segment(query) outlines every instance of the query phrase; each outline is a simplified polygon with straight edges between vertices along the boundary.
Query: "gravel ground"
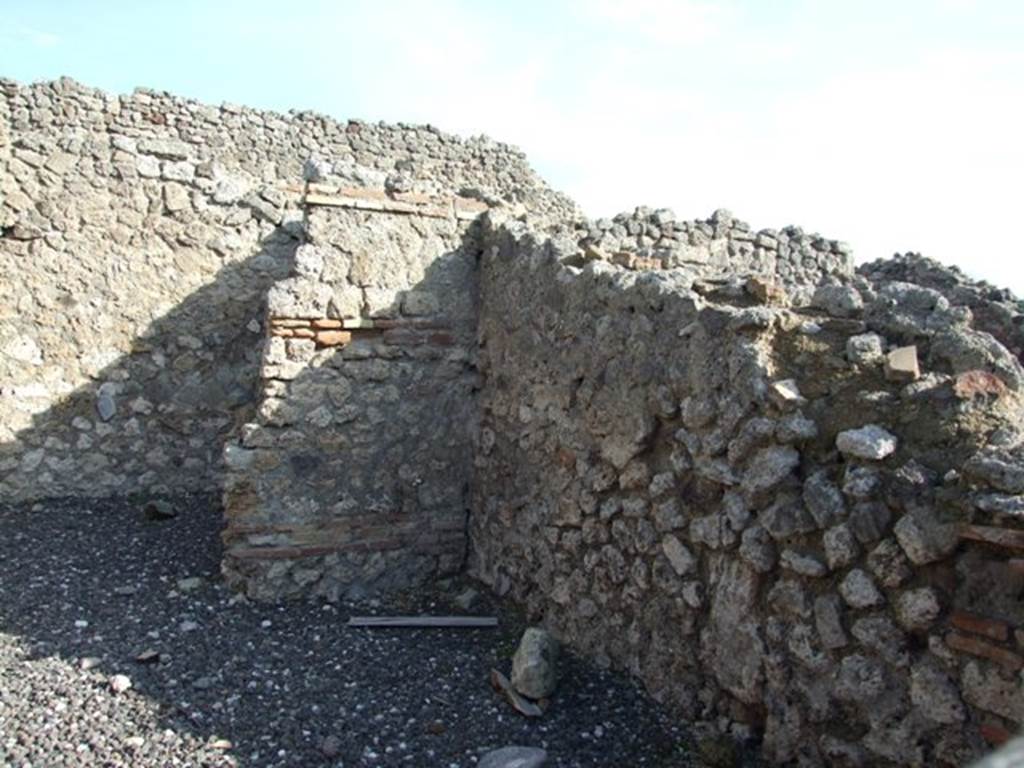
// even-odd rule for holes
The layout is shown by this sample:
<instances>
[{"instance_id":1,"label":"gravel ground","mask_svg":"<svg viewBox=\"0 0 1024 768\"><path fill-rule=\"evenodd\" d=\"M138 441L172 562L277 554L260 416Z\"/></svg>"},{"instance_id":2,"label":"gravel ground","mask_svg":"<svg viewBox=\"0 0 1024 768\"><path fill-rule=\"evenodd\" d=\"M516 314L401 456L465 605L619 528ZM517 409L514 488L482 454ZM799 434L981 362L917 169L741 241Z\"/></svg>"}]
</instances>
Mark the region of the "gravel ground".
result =
<instances>
[{"instance_id":1,"label":"gravel ground","mask_svg":"<svg viewBox=\"0 0 1024 768\"><path fill-rule=\"evenodd\" d=\"M684 766L686 736L661 709L628 681L572 657L563 657L564 678L545 718L528 722L515 713L488 686L490 668L505 670L523 626L521 616L484 598L475 610L500 616L499 629L369 630L343 627L349 615L367 613L450 612L459 583L360 605L305 602L279 606L254 605L228 592L219 580L219 506L208 496L176 500L177 517L164 521L147 520L139 505L122 500L65 500L0 508L0 766L392 766L471 768L487 750L512 744L545 747L549 752L548 766ZM111 683L126 675L131 688L119 693ZM178 581L199 576L198 588ZM145 653L159 658L143 662L136 658Z\"/></svg>"}]
</instances>

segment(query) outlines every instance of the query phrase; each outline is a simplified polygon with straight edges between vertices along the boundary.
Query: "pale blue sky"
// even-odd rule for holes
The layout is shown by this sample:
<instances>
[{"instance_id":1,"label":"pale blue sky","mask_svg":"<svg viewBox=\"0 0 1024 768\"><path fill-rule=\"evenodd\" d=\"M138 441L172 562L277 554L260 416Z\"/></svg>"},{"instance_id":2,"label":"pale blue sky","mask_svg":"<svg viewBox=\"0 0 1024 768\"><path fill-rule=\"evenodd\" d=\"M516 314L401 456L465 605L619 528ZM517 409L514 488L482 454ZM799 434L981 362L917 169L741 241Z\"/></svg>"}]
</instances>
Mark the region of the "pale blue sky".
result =
<instances>
[{"instance_id":1,"label":"pale blue sky","mask_svg":"<svg viewBox=\"0 0 1024 768\"><path fill-rule=\"evenodd\" d=\"M224 100L280 110L313 109L339 117L429 123L463 134L484 133L522 147L549 182L578 199L590 215L605 215L640 204L672 206L681 217L703 217L725 206L758 228L794 223L850 242L861 260L916 249L1024 294L1024 250L1017 234L1024 204L1024 4L1016 0L733 0L562 0L503 2L436 0L412 2L114 1L0 0L0 74L24 81L65 75L119 93L141 85L217 103Z\"/></svg>"}]
</instances>

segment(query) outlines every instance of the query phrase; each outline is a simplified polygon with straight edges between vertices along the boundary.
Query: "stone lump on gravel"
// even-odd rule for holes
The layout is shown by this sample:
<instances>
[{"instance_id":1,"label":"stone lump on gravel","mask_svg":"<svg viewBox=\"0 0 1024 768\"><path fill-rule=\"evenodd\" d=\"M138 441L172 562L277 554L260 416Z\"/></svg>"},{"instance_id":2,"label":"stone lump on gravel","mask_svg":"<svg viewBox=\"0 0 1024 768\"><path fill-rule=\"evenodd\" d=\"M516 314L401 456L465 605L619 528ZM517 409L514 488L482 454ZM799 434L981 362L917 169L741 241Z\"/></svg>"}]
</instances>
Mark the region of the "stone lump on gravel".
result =
<instances>
[{"instance_id":1,"label":"stone lump on gravel","mask_svg":"<svg viewBox=\"0 0 1024 768\"><path fill-rule=\"evenodd\" d=\"M500 609L500 629L483 631L406 630L360 634L339 631L350 614L369 612L435 613L452 598L426 590L370 604L290 603L272 607L234 600L220 581L208 578L202 588L184 597L168 589L191 574L213 574L219 565L221 516L215 498L173 498L179 516L155 526L126 500L52 500L39 505L0 505L0 582L3 594L0 651L0 766L129 765L138 768L193 765L214 768L306 768L321 765L352 767L479 765L473 759L506 744L545 747L545 768L581 768L606 765L657 766L687 738L675 719L625 679L564 653L559 660L563 673L558 703L537 720L520 717L486 685L487 673L525 628L517 612ZM144 599L116 595L114 586L134 584ZM110 680L120 674L133 683L127 692L115 693ZM202 628L182 636L178 628L187 619ZM85 632L72 625L82 615L90 622ZM426 728L435 720L445 724L438 734Z\"/></svg>"},{"instance_id":2,"label":"stone lump on gravel","mask_svg":"<svg viewBox=\"0 0 1024 768\"><path fill-rule=\"evenodd\" d=\"M557 663L559 651L558 644L552 635L545 630L535 627L529 627L524 633L513 659L511 682L517 691L527 697L537 700L549 697L554 691L557 684Z\"/></svg>"},{"instance_id":3,"label":"stone lump on gravel","mask_svg":"<svg viewBox=\"0 0 1024 768\"><path fill-rule=\"evenodd\" d=\"M538 748L515 746L509 746L489 752L483 756L476 768L540 768L545 762L547 758L547 751Z\"/></svg>"},{"instance_id":4,"label":"stone lump on gravel","mask_svg":"<svg viewBox=\"0 0 1024 768\"><path fill-rule=\"evenodd\" d=\"M126 692L133 687L131 679L125 675L121 674L116 674L111 677L109 681L110 688L113 692L118 694Z\"/></svg>"},{"instance_id":5,"label":"stone lump on gravel","mask_svg":"<svg viewBox=\"0 0 1024 768\"><path fill-rule=\"evenodd\" d=\"M836 447L843 453L858 458L869 460L881 460L895 452L897 445L897 438L879 425L870 424L858 429L847 430L839 433L836 439Z\"/></svg>"}]
</instances>

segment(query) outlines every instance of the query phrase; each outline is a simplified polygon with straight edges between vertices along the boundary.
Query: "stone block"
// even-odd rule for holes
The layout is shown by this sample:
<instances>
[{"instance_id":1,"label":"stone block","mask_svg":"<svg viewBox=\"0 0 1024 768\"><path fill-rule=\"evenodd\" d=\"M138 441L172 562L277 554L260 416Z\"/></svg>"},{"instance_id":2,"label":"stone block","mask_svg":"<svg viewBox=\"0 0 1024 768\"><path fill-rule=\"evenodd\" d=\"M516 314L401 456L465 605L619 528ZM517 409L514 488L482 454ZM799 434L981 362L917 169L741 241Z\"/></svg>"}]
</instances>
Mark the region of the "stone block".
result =
<instances>
[{"instance_id":1,"label":"stone block","mask_svg":"<svg viewBox=\"0 0 1024 768\"><path fill-rule=\"evenodd\" d=\"M916 381L920 376L920 370L916 345L895 348L886 355L884 369L886 380L902 383Z\"/></svg>"},{"instance_id":2,"label":"stone block","mask_svg":"<svg viewBox=\"0 0 1024 768\"><path fill-rule=\"evenodd\" d=\"M923 565L943 559L951 553L957 544L957 533L954 525L941 523L932 509L922 508L906 513L895 525L894 532L897 540L909 559L916 565Z\"/></svg>"},{"instance_id":3,"label":"stone block","mask_svg":"<svg viewBox=\"0 0 1024 768\"><path fill-rule=\"evenodd\" d=\"M164 186L163 193L164 206L167 211L174 213L191 207L189 192L187 188L177 183L169 183Z\"/></svg>"}]
</instances>

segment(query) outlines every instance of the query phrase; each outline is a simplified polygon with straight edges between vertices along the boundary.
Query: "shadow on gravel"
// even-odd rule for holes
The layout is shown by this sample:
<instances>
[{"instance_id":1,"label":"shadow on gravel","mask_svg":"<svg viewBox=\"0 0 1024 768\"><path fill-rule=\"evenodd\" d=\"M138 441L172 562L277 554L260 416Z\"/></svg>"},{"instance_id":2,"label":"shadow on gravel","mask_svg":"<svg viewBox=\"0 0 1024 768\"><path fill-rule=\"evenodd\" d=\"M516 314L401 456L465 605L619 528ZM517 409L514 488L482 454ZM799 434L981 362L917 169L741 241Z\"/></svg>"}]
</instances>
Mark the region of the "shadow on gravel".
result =
<instances>
[{"instance_id":1,"label":"shadow on gravel","mask_svg":"<svg viewBox=\"0 0 1024 768\"><path fill-rule=\"evenodd\" d=\"M352 630L343 626L350 612L452 610L447 601L457 588L395 598L386 605L333 605L314 601L267 607L237 600L219 581L219 511L215 498L192 495L175 501L175 519L148 521L140 506L126 499L59 501L0 507L0 756L10 764L274 766L472 766L481 751L513 743L548 747L551 766L672 766L690 764L677 750L684 737L671 728L663 712L629 682L571 658L549 714L530 722L513 713L488 687L490 667L506 665L522 627L519 617L502 611L499 630ZM132 689L116 695L108 682L115 673L130 677ZM158 663L139 663L135 658L148 650L161 654ZM484 598L479 611L497 609ZM178 581L199 576L199 585Z\"/></svg>"},{"instance_id":2,"label":"shadow on gravel","mask_svg":"<svg viewBox=\"0 0 1024 768\"><path fill-rule=\"evenodd\" d=\"M76 416L97 424L97 389L86 385L34 419L15 441L0 445L0 462L17 468L5 480L34 493L44 488L76 497L0 505L0 766L397 766L470 768L484 751L511 744L547 747L551 767L688 765L679 749L683 739L663 711L630 682L569 657L560 688L546 717L530 722L515 714L488 686L491 667L506 668L524 624L519 616L484 599L476 610L500 615L499 630L352 630L343 626L350 613L448 612L461 583L387 599L387 604L333 605L315 601L273 606L249 604L229 592L220 580L222 510L216 495L175 495L173 519L147 520L142 501L128 497L106 498L116 488L161 495L154 462L169 462L180 474L183 487L211 487L219 469L221 447L228 433L253 412L260 334L247 324L261 312L268 285L289 273L295 238L279 228L249 259L230 265L154 323L122 358L111 362L96 380L122 382L112 429L103 434L74 425ZM61 450L88 451L82 436L104 440L90 462L62 465ZM110 682L116 674L128 677L131 689L115 693ZM155 406L151 413L128 410L139 397ZM202 342L191 350L187 336Z\"/></svg>"}]
</instances>

